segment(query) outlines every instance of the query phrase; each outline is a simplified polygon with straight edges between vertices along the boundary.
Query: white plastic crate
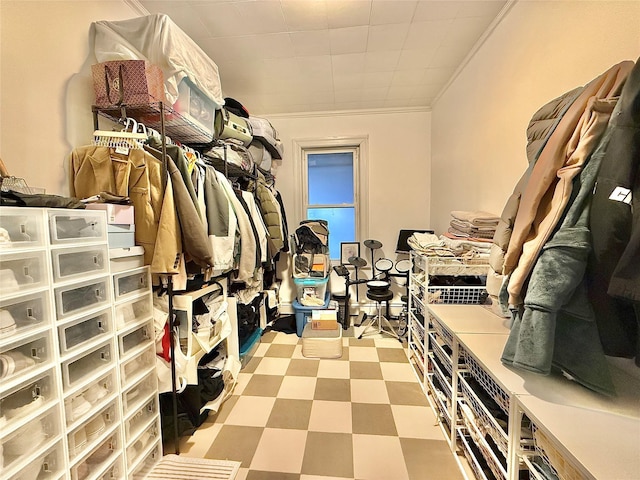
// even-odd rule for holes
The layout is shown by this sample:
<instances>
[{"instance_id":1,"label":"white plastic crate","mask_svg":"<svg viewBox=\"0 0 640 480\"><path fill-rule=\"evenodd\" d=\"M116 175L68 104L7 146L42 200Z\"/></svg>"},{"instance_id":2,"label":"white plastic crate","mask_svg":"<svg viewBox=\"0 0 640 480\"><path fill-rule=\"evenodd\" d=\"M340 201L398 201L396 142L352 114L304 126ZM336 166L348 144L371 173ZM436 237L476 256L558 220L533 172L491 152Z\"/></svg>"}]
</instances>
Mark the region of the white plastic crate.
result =
<instances>
[{"instance_id":1,"label":"white plastic crate","mask_svg":"<svg viewBox=\"0 0 640 480\"><path fill-rule=\"evenodd\" d=\"M5 296L16 294L23 294L40 288L48 284L48 269L44 250L40 250L18 253L0 254L0 292Z\"/></svg>"},{"instance_id":2,"label":"white plastic crate","mask_svg":"<svg viewBox=\"0 0 640 480\"><path fill-rule=\"evenodd\" d=\"M6 300L0 300L0 315L2 318L2 327L0 330L0 339L4 340L9 337L28 332L51 323L52 321L52 313L50 307L50 294L47 289L46 291L39 292Z\"/></svg>"},{"instance_id":3,"label":"white plastic crate","mask_svg":"<svg viewBox=\"0 0 640 480\"><path fill-rule=\"evenodd\" d=\"M84 316L67 323L58 326L59 345L62 356L81 348L85 344L96 341L101 338L108 338L113 332L113 325L111 308L107 308L98 312Z\"/></svg>"},{"instance_id":4,"label":"white plastic crate","mask_svg":"<svg viewBox=\"0 0 640 480\"><path fill-rule=\"evenodd\" d=\"M46 332L35 336L17 341L0 348L0 362L3 366L0 369L0 385L7 385L8 380L20 378L24 379L31 372L40 366L53 361L54 355L50 336Z\"/></svg>"},{"instance_id":5,"label":"white plastic crate","mask_svg":"<svg viewBox=\"0 0 640 480\"><path fill-rule=\"evenodd\" d=\"M125 431L125 442L128 444L150 425L154 418L157 418L158 411L159 409L157 397L153 397L146 402L143 406L132 414L129 418L125 419L124 425Z\"/></svg>"},{"instance_id":6,"label":"white plastic crate","mask_svg":"<svg viewBox=\"0 0 640 480\"><path fill-rule=\"evenodd\" d=\"M56 249L51 250L54 282L58 282L70 280L88 275L105 274L109 272L109 263L108 250L106 245L95 245L86 247L75 247Z\"/></svg>"},{"instance_id":7,"label":"white plastic crate","mask_svg":"<svg viewBox=\"0 0 640 480\"><path fill-rule=\"evenodd\" d=\"M124 328L128 325L140 323L142 321L152 318L153 312L153 303L152 294L150 293L140 297L117 304L115 308L116 329L120 330Z\"/></svg>"},{"instance_id":8,"label":"white plastic crate","mask_svg":"<svg viewBox=\"0 0 640 480\"><path fill-rule=\"evenodd\" d=\"M2 207L0 210L0 232L0 249L25 248L40 247L45 245L44 228L44 220L42 211L37 209L31 209L19 207Z\"/></svg>"},{"instance_id":9,"label":"white plastic crate","mask_svg":"<svg viewBox=\"0 0 640 480\"><path fill-rule=\"evenodd\" d=\"M105 435L120 419L120 411L116 401L112 401L105 407L67 434L67 442L70 461L97 446Z\"/></svg>"},{"instance_id":10,"label":"white plastic crate","mask_svg":"<svg viewBox=\"0 0 640 480\"><path fill-rule=\"evenodd\" d=\"M43 409L55 402L58 396L57 385L54 371L49 371L42 374L3 393L0 399L0 424L2 424L2 434L11 430L13 425L17 424L23 420L32 416L38 411Z\"/></svg>"},{"instance_id":11,"label":"white plastic crate","mask_svg":"<svg viewBox=\"0 0 640 480\"><path fill-rule=\"evenodd\" d=\"M106 212L85 210L53 209L48 209L50 240L52 244L63 244L93 242L106 242L107 238L106 225Z\"/></svg>"},{"instance_id":12,"label":"white plastic crate","mask_svg":"<svg viewBox=\"0 0 640 480\"><path fill-rule=\"evenodd\" d=\"M62 319L67 318L73 315L79 315L87 311L109 305L111 301L111 293L110 280L107 276L95 279L55 288L55 300L58 319Z\"/></svg>"},{"instance_id":13,"label":"white plastic crate","mask_svg":"<svg viewBox=\"0 0 640 480\"><path fill-rule=\"evenodd\" d=\"M65 390L72 388L100 372L104 371L110 366L114 364L115 360L112 343L111 342L97 346L88 352L65 361L62 364L62 371L63 383Z\"/></svg>"},{"instance_id":14,"label":"white plastic crate","mask_svg":"<svg viewBox=\"0 0 640 480\"><path fill-rule=\"evenodd\" d=\"M108 398L113 396L117 392L118 388L115 368L111 371L90 383L85 387L77 391L65 398L64 405L66 422L67 426L71 426L76 422L85 417L99 405Z\"/></svg>"},{"instance_id":15,"label":"white plastic crate","mask_svg":"<svg viewBox=\"0 0 640 480\"><path fill-rule=\"evenodd\" d=\"M113 279L115 296L115 301L117 302L133 296L141 294L149 290L151 286L151 282L150 271L148 267L143 267L141 268L130 271L123 272L113 275Z\"/></svg>"}]
</instances>

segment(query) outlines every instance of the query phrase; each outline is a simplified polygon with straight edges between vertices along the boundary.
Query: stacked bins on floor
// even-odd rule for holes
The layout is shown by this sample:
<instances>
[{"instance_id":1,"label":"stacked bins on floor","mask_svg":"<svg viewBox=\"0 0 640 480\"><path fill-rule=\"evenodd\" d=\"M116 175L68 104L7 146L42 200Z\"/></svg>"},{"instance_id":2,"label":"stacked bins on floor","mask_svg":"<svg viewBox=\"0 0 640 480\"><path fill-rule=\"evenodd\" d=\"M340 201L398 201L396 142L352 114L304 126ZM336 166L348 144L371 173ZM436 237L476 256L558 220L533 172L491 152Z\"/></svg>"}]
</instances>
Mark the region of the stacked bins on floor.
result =
<instances>
[{"instance_id":1,"label":"stacked bins on floor","mask_svg":"<svg viewBox=\"0 0 640 480\"><path fill-rule=\"evenodd\" d=\"M291 238L291 249L293 253L293 280L296 291L296 298L293 303L296 319L296 334L301 337L305 325L310 318L313 310L325 309L329 306L330 292L328 286L330 267L328 222L324 220L303 220L295 231Z\"/></svg>"}]
</instances>

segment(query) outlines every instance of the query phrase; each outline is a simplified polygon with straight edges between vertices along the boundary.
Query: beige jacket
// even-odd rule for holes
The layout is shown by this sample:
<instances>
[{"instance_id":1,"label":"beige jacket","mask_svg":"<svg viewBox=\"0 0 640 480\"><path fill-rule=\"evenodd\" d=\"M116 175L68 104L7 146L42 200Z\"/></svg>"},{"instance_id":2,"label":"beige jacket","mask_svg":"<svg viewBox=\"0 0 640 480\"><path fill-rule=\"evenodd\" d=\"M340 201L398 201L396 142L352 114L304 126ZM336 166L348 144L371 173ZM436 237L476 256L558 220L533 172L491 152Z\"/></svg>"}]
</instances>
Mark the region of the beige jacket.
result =
<instances>
[{"instance_id":1,"label":"beige jacket","mask_svg":"<svg viewBox=\"0 0 640 480\"><path fill-rule=\"evenodd\" d=\"M634 64L629 61L617 64L588 84L563 117L542 151L533 169L521 198L511 237L504 261L504 274L510 276L508 287L510 305L517 305L522 303L524 285L543 246L560 220L571 195L573 178L581 171L583 165L595 147L608 122L613 106L610 102L603 101L619 95L625 80Z\"/></svg>"},{"instance_id":2,"label":"beige jacket","mask_svg":"<svg viewBox=\"0 0 640 480\"><path fill-rule=\"evenodd\" d=\"M151 273L178 273L180 265L181 235L170 179L168 179L163 193L162 188L163 169L162 163L143 150L131 149L128 155L117 154L107 147L83 146L73 150L70 157L70 195L82 199L104 192L130 197L134 207L135 233L136 244L144 247L144 260L146 265L151 265Z\"/></svg>"}]
</instances>

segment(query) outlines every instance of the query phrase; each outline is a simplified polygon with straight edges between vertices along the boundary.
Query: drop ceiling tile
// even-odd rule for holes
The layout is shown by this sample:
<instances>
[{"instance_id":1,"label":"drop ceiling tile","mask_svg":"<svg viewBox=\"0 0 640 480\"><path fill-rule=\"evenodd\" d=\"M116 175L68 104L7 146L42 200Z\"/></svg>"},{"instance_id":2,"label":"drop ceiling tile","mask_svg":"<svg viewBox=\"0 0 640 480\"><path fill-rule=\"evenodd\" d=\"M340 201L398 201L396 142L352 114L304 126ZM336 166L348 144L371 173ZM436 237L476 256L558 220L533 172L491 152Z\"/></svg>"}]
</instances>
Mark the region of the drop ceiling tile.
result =
<instances>
[{"instance_id":1,"label":"drop ceiling tile","mask_svg":"<svg viewBox=\"0 0 640 480\"><path fill-rule=\"evenodd\" d=\"M246 60L247 57L243 51L243 46L236 39L240 37L219 37L217 38L211 38L203 39L199 41L201 47L213 61L221 64Z\"/></svg>"},{"instance_id":2,"label":"drop ceiling tile","mask_svg":"<svg viewBox=\"0 0 640 480\"><path fill-rule=\"evenodd\" d=\"M493 19L486 17L472 17L470 18L457 18L453 20L450 27L442 40L442 45L461 45L466 44L471 48L486 29Z\"/></svg>"},{"instance_id":3,"label":"drop ceiling tile","mask_svg":"<svg viewBox=\"0 0 640 480\"><path fill-rule=\"evenodd\" d=\"M365 72L386 72L395 70L401 53L398 49L394 51L388 51L366 52L365 57Z\"/></svg>"},{"instance_id":4,"label":"drop ceiling tile","mask_svg":"<svg viewBox=\"0 0 640 480\"><path fill-rule=\"evenodd\" d=\"M392 70L388 72L382 72L364 73L364 80L363 84L364 88L377 88L386 87L390 86L393 76L394 72Z\"/></svg>"},{"instance_id":5,"label":"drop ceiling tile","mask_svg":"<svg viewBox=\"0 0 640 480\"><path fill-rule=\"evenodd\" d=\"M210 36L207 29L199 16L189 4L185 3L181 3L177 5L175 1L148 1L140 3L152 14L159 13L168 15L183 31L187 32L192 39L196 40L200 38Z\"/></svg>"},{"instance_id":6,"label":"drop ceiling tile","mask_svg":"<svg viewBox=\"0 0 640 480\"><path fill-rule=\"evenodd\" d=\"M311 31L292 32L289 34L294 50L296 56L305 56L324 55L330 53L330 39L328 30L315 30Z\"/></svg>"},{"instance_id":7,"label":"drop ceiling tile","mask_svg":"<svg viewBox=\"0 0 640 480\"><path fill-rule=\"evenodd\" d=\"M385 102L386 100L383 98L379 98L381 99L363 100L361 103L361 108L368 109L377 109L386 107Z\"/></svg>"},{"instance_id":8,"label":"drop ceiling tile","mask_svg":"<svg viewBox=\"0 0 640 480\"><path fill-rule=\"evenodd\" d=\"M411 22L418 2L407 0L403 1L374 0L372 3L370 24L373 25L392 24L407 23Z\"/></svg>"},{"instance_id":9,"label":"drop ceiling tile","mask_svg":"<svg viewBox=\"0 0 640 480\"><path fill-rule=\"evenodd\" d=\"M453 20L440 20L436 21L416 22L411 24L405 40L404 47L406 49L419 49L426 45L434 44L438 45L442 40L449 29L449 26Z\"/></svg>"},{"instance_id":10,"label":"drop ceiling tile","mask_svg":"<svg viewBox=\"0 0 640 480\"><path fill-rule=\"evenodd\" d=\"M441 84L446 82L451 77L455 70L454 68L427 68L424 72L421 83L424 84Z\"/></svg>"},{"instance_id":11,"label":"drop ceiling tile","mask_svg":"<svg viewBox=\"0 0 640 480\"><path fill-rule=\"evenodd\" d=\"M398 70L394 72L394 75L391 83L391 87L393 88L401 86L413 86L421 84L425 69L412 69L410 70Z\"/></svg>"},{"instance_id":12,"label":"drop ceiling tile","mask_svg":"<svg viewBox=\"0 0 640 480\"><path fill-rule=\"evenodd\" d=\"M367 88L363 89L361 97L363 102L382 101L385 99L389 88L385 87L383 88Z\"/></svg>"},{"instance_id":13,"label":"drop ceiling tile","mask_svg":"<svg viewBox=\"0 0 640 480\"><path fill-rule=\"evenodd\" d=\"M326 4L325 0L304 1L294 0L282 0L281 4L288 30L292 32L294 31L309 30L327 29L328 25Z\"/></svg>"},{"instance_id":14,"label":"drop ceiling tile","mask_svg":"<svg viewBox=\"0 0 640 480\"><path fill-rule=\"evenodd\" d=\"M396 100L409 99L415 96L415 87L403 85L393 86L389 87L387 94L387 100Z\"/></svg>"},{"instance_id":15,"label":"drop ceiling tile","mask_svg":"<svg viewBox=\"0 0 640 480\"><path fill-rule=\"evenodd\" d=\"M387 99L385 102L385 107L390 108L397 108L410 107L415 106L414 100L410 99Z\"/></svg>"},{"instance_id":16,"label":"drop ceiling tile","mask_svg":"<svg viewBox=\"0 0 640 480\"><path fill-rule=\"evenodd\" d=\"M435 97L440 91L444 85L444 81L443 83L422 85L415 86L414 91L414 96L425 97Z\"/></svg>"},{"instance_id":17,"label":"drop ceiling tile","mask_svg":"<svg viewBox=\"0 0 640 480\"><path fill-rule=\"evenodd\" d=\"M468 54L471 47L466 44L462 44L456 45L447 46L441 45L437 50L431 59L429 66L433 68L441 68L445 67L456 68Z\"/></svg>"},{"instance_id":18,"label":"drop ceiling tile","mask_svg":"<svg viewBox=\"0 0 640 480\"><path fill-rule=\"evenodd\" d=\"M242 17L243 25L243 33L252 34L268 33L283 32L287 31L286 25L282 11L278 2L270 1L253 1L249 2L236 2L236 8Z\"/></svg>"},{"instance_id":19,"label":"drop ceiling tile","mask_svg":"<svg viewBox=\"0 0 640 480\"><path fill-rule=\"evenodd\" d=\"M362 97L362 89L356 89L354 90L336 90L334 93L335 102L338 103L348 102L361 101Z\"/></svg>"},{"instance_id":20,"label":"drop ceiling tile","mask_svg":"<svg viewBox=\"0 0 640 480\"><path fill-rule=\"evenodd\" d=\"M333 74L333 85L336 90L346 90L357 89L362 88L365 84L365 76L367 75L361 72L360 73L340 74Z\"/></svg>"},{"instance_id":21,"label":"drop ceiling tile","mask_svg":"<svg viewBox=\"0 0 640 480\"><path fill-rule=\"evenodd\" d=\"M413 18L413 22L418 22L451 19L455 18L460 6L460 2L448 0L444 1L421 0L419 1Z\"/></svg>"},{"instance_id":22,"label":"drop ceiling tile","mask_svg":"<svg viewBox=\"0 0 640 480\"><path fill-rule=\"evenodd\" d=\"M473 0L469 1L460 1L460 9L458 10L457 17L489 17L494 18L506 4L506 1L500 0Z\"/></svg>"},{"instance_id":23,"label":"drop ceiling tile","mask_svg":"<svg viewBox=\"0 0 640 480\"><path fill-rule=\"evenodd\" d=\"M331 50L331 54L334 55L365 52L367 47L367 42L369 26L357 26L353 27L330 29L329 31Z\"/></svg>"},{"instance_id":24,"label":"drop ceiling tile","mask_svg":"<svg viewBox=\"0 0 640 480\"><path fill-rule=\"evenodd\" d=\"M335 94L333 90L319 90L313 89L307 93L306 98L306 103L311 105L316 104L326 104L334 102Z\"/></svg>"},{"instance_id":25,"label":"drop ceiling tile","mask_svg":"<svg viewBox=\"0 0 640 480\"><path fill-rule=\"evenodd\" d=\"M298 67L300 74L306 77L317 77L321 76L330 77L332 74L332 57L328 55L319 56L297 57L295 61Z\"/></svg>"},{"instance_id":26,"label":"drop ceiling tile","mask_svg":"<svg viewBox=\"0 0 640 480\"><path fill-rule=\"evenodd\" d=\"M360 73L364 72L365 60L365 53L357 53L355 54L333 55L332 58L333 75L339 74Z\"/></svg>"},{"instance_id":27,"label":"drop ceiling tile","mask_svg":"<svg viewBox=\"0 0 640 480\"><path fill-rule=\"evenodd\" d=\"M371 52L382 51L392 51L402 49L406 37L409 30L409 23L405 23L403 24L379 25L369 27L369 34L367 47L367 51Z\"/></svg>"},{"instance_id":28,"label":"drop ceiling tile","mask_svg":"<svg viewBox=\"0 0 640 480\"><path fill-rule=\"evenodd\" d=\"M404 49L402 50L396 67L403 70L415 68L426 68L430 63L434 55L438 48L436 44L426 44L422 49Z\"/></svg>"},{"instance_id":29,"label":"drop ceiling tile","mask_svg":"<svg viewBox=\"0 0 640 480\"><path fill-rule=\"evenodd\" d=\"M357 1L351 0L332 0L327 3L327 8L328 24L329 28L337 28L354 26L369 25L371 6L371 0L361 0Z\"/></svg>"},{"instance_id":30,"label":"drop ceiling tile","mask_svg":"<svg viewBox=\"0 0 640 480\"><path fill-rule=\"evenodd\" d=\"M235 4L228 2L219 2L214 3L193 3L193 8L199 18L201 18L211 37L235 36L244 31L244 26L242 17Z\"/></svg>"},{"instance_id":31,"label":"drop ceiling tile","mask_svg":"<svg viewBox=\"0 0 640 480\"><path fill-rule=\"evenodd\" d=\"M336 102L335 107L336 110L357 110L362 108L362 102L358 101L351 101L347 102Z\"/></svg>"},{"instance_id":32,"label":"drop ceiling tile","mask_svg":"<svg viewBox=\"0 0 640 480\"><path fill-rule=\"evenodd\" d=\"M284 57L282 58L277 58L266 60L262 60L257 66L263 73L266 77L283 77L296 76L299 70L299 65L297 57Z\"/></svg>"}]
</instances>

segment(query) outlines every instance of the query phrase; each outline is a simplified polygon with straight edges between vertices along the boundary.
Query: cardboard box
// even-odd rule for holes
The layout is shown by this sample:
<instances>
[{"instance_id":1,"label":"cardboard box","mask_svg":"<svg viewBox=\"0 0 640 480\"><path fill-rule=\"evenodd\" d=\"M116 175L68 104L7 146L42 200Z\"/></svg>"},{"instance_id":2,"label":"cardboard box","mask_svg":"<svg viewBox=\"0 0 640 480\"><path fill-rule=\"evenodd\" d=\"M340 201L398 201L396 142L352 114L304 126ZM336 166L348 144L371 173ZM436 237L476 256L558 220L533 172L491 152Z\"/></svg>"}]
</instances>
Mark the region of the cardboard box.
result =
<instances>
[{"instance_id":1,"label":"cardboard box","mask_svg":"<svg viewBox=\"0 0 640 480\"><path fill-rule=\"evenodd\" d=\"M318 319L314 320L312 317L311 323L312 329L317 330L335 330L337 327L337 320L333 319Z\"/></svg>"},{"instance_id":2,"label":"cardboard box","mask_svg":"<svg viewBox=\"0 0 640 480\"><path fill-rule=\"evenodd\" d=\"M85 205L87 210L105 210L107 213L107 224L134 224L134 209L133 205L124 205L104 203L93 203Z\"/></svg>"}]
</instances>

